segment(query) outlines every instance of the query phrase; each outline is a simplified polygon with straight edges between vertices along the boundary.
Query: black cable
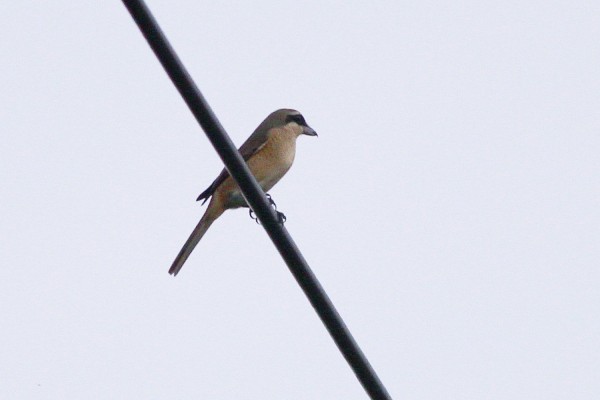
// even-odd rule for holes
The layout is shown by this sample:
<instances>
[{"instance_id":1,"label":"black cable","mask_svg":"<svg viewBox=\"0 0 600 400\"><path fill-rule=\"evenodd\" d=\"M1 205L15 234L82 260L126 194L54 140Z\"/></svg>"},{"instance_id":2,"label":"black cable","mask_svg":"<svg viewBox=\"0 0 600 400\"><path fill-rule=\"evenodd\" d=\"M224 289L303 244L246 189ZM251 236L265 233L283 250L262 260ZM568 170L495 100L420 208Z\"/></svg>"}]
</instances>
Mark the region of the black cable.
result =
<instances>
[{"instance_id":1,"label":"black cable","mask_svg":"<svg viewBox=\"0 0 600 400\"><path fill-rule=\"evenodd\" d=\"M213 145L229 172L238 184L247 202L254 211L292 273L366 391L372 399L383 400L392 400L359 347L284 226L279 223L275 212L234 145L215 116L210 107L175 53L143 0L122 0L169 76Z\"/></svg>"}]
</instances>

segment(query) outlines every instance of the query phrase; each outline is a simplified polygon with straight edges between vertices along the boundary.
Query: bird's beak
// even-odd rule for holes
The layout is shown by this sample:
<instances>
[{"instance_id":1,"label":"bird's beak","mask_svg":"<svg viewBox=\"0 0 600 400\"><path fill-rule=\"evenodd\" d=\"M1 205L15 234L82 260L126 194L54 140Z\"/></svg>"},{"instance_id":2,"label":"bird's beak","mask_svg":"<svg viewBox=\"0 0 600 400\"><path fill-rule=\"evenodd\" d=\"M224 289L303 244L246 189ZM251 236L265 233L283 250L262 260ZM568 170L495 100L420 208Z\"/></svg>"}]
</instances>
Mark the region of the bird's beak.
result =
<instances>
[{"instance_id":1,"label":"bird's beak","mask_svg":"<svg viewBox=\"0 0 600 400\"><path fill-rule=\"evenodd\" d=\"M303 129L303 134L310 136L318 136L317 132L310 127L308 126L304 126Z\"/></svg>"}]
</instances>

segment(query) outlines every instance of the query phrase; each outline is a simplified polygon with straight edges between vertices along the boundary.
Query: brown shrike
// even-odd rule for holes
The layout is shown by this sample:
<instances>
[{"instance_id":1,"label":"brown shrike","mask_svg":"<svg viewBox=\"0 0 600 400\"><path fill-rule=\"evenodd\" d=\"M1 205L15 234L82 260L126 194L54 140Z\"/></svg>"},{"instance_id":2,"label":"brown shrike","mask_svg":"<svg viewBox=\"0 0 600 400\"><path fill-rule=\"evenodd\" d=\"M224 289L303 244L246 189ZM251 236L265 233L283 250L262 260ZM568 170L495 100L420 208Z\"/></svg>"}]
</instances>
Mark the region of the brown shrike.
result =
<instances>
[{"instance_id":1,"label":"brown shrike","mask_svg":"<svg viewBox=\"0 0 600 400\"><path fill-rule=\"evenodd\" d=\"M294 161L296 140L299 135L317 136L316 132L308 126L304 118L298 111L290 109L280 109L270 114L256 129L238 150L263 190L267 192L285 175ZM223 214L225 210L248 206L237 184L225 169L223 170L210 186L200 194L197 200L205 200L202 204L211 198L207 209L174 261L168 274L177 275L192 251L214 221Z\"/></svg>"}]
</instances>

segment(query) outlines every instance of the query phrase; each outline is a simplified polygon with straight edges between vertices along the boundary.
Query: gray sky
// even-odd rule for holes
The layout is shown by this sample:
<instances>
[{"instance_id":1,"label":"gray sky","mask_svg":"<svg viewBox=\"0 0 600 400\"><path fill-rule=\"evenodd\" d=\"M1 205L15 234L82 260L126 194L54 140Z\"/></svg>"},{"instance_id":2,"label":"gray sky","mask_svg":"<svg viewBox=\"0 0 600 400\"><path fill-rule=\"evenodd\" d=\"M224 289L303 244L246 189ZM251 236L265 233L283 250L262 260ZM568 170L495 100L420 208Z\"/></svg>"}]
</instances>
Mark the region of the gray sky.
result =
<instances>
[{"instance_id":1,"label":"gray sky","mask_svg":"<svg viewBox=\"0 0 600 400\"><path fill-rule=\"evenodd\" d=\"M149 6L234 141L240 144L269 112L281 107L298 108L321 137L299 139L295 167L271 193L288 218L286 225L394 399L597 399L600 395L600 268L600 113L600 11L598 3L577 1L463 2L235 2L149 1ZM223 166L120 2L0 2L1 86L0 223L0 397L16 399L233 399L366 399L363 391L265 234L242 210L228 212L214 224L175 280L166 271L204 210L195 200Z\"/></svg>"}]
</instances>

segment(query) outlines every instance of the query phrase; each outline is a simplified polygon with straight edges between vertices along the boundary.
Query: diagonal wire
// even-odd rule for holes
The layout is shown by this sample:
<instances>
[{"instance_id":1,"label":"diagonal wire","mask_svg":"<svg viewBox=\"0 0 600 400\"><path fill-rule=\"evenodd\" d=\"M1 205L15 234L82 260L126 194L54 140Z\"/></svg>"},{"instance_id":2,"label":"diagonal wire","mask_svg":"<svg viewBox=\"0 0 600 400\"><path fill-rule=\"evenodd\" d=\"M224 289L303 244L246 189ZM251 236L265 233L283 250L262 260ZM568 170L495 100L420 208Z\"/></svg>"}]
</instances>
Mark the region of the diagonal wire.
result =
<instances>
[{"instance_id":1,"label":"diagonal wire","mask_svg":"<svg viewBox=\"0 0 600 400\"><path fill-rule=\"evenodd\" d=\"M184 67L143 0L122 0L167 73L220 156L228 171L238 184L247 202L254 211L292 273L329 332L333 339L371 399L384 400L391 400L390 396L351 334L291 237L283 225L279 223L275 212L271 207L264 193L250 172L246 164L201 93Z\"/></svg>"}]
</instances>

